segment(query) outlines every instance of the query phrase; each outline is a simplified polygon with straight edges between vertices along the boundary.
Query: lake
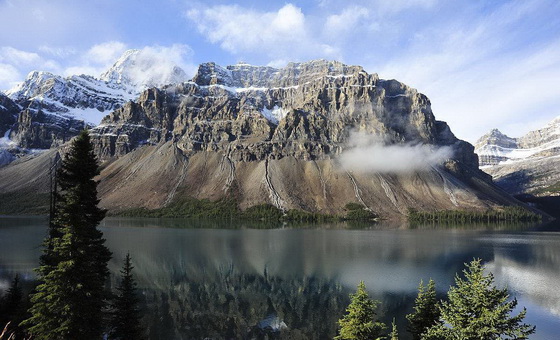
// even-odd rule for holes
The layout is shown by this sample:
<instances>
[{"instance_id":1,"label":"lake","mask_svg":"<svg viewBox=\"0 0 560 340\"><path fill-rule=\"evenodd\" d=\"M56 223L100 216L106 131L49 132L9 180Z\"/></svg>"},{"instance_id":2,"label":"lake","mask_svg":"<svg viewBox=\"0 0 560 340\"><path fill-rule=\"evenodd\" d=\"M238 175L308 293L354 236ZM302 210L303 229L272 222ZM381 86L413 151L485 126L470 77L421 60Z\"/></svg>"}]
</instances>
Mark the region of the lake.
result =
<instances>
[{"instance_id":1,"label":"lake","mask_svg":"<svg viewBox=\"0 0 560 340\"><path fill-rule=\"evenodd\" d=\"M411 312L419 281L433 279L442 298L465 263L480 257L495 276L498 286L507 286L520 305L528 309L526 321L537 326L537 332L531 339L560 339L560 225L537 226L511 225L488 226L420 227L413 229L392 225L361 226L340 224L286 226L257 223L248 224L172 219L139 219L107 218L101 226L113 255L109 266L113 276L111 284L115 284L124 256L130 251L145 313L144 325L148 328L150 339L256 338L329 339L335 335L337 322L349 301L348 294L354 291L359 281L364 281L371 296L380 301L379 316L388 325L395 316L402 340L407 338L405 314ZM41 242L46 233L46 219L31 217L0 217L0 289L6 289L16 272L28 283L34 279L33 268L37 266Z\"/></svg>"}]
</instances>

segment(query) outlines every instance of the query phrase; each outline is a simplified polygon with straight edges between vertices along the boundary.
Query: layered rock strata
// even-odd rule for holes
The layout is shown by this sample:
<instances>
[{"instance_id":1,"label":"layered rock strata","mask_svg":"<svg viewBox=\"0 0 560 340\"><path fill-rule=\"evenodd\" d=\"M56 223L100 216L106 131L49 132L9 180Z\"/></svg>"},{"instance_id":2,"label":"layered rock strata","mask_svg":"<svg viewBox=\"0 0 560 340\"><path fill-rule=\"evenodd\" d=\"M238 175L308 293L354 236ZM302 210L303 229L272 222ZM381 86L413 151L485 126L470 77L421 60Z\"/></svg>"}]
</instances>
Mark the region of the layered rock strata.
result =
<instances>
[{"instance_id":1,"label":"layered rock strata","mask_svg":"<svg viewBox=\"0 0 560 340\"><path fill-rule=\"evenodd\" d=\"M465 210L483 210L502 205L514 205L520 203L493 184L489 176L478 169L478 159L473 146L456 138L446 123L435 119L428 97L395 80L382 80L375 74L368 74L363 68L330 61L318 60L305 63L292 63L281 69L240 64L223 68L213 63L202 64L191 81L144 91L136 101L128 102L105 117L100 125L90 130L96 152L103 163L99 188L102 206L115 212L140 207L151 209L163 207L185 197L215 200L233 196L242 208L270 202L281 210L295 209L332 214L342 213L347 203L354 202L387 218L405 217L410 208L422 210L458 209ZM381 145L422 146L435 150L446 148L452 151L449 157L424 168L393 172L350 168L339 157L352 146L352 136L357 133L367 135ZM0 185L0 191L17 190L14 186ZM47 156L38 156L32 162L47 162ZM8 169L15 174L17 166ZM365 158L378 156L366 153ZM6 168L0 175L9 175Z\"/></svg>"}]
</instances>

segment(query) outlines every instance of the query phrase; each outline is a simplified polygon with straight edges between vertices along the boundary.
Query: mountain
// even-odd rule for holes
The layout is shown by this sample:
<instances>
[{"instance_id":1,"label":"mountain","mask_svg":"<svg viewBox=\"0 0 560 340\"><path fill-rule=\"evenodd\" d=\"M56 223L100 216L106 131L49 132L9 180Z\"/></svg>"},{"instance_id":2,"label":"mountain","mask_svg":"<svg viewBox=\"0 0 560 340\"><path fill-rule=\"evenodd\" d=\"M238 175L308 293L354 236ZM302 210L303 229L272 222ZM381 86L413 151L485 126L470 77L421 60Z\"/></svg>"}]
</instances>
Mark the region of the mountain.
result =
<instances>
[{"instance_id":1,"label":"mountain","mask_svg":"<svg viewBox=\"0 0 560 340\"><path fill-rule=\"evenodd\" d=\"M33 71L27 77L24 82L7 91L6 96L18 105L15 120L9 128L9 133L6 137L23 151L33 149L46 149L60 145L67 141L86 126L95 127L105 115L121 106L126 102L135 99L144 90L150 87L182 82L187 80L184 71L177 66L147 56L140 50L129 50L124 53L115 64L101 75L99 79L88 75L77 75L63 77L46 72ZM150 76L150 69L158 70L157 76ZM14 116L13 111L9 116Z\"/></svg>"},{"instance_id":2,"label":"mountain","mask_svg":"<svg viewBox=\"0 0 560 340\"><path fill-rule=\"evenodd\" d=\"M17 122L17 113L21 109L18 105L5 95L0 92L0 163L0 167L10 162L16 157L13 155L17 153L17 149L14 143L10 140L9 136L11 132L11 127Z\"/></svg>"},{"instance_id":3,"label":"mountain","mask_svg":"<svg viewBox=\"0 0 560 340\"><path fill-rule=\"evenodd\" d=\"M132 49L127 51L117 60L113 66L101 74L100 80L113 85L117 84L127 89L129 93L133 93L137 94L148 88L155 87L160 87L164 85L180 83L189 80L184 70L159 56L155 56L141 50Z\"/></svg>"},{"instance_id":4,"label":"mountain","mask_svg":"<svg viewBox=\"0 0 560 340\"><path fill-rule=\"evenodd\" d=\"M478 169L478 160L472 145L456 138L445 122L434 119L429 98L396 80L384 80L360 67L322 60L302 63L291 63L279 69L241 64L225 67L210 63L201 64L192 81L145 90L136 101L127 102L106 116L90 133L103 168L100 177L99 191L102 206L114 212L137 208L153 209L172 205L187 199L207 199L213 201L233 197L241 209L269 202L283 211L293 209L325 213L344 213L347 203L356 203L387 218L403 218L410 208L422 210L456 209L480 211L503 205L521 204L494 185L488 175ZM31 193L48 188L46 176L37 176L37 171L48 168L54 151L23 158L0 170L0 192L6 197L22 197L16 193ZM348 155L355 157L353 162L347 162Z\"/></svg>"},{"instance_id":5,"label":"mountain","mask_svg":"<svg viewBox=\"0 0 560 340\"><path fill-rule=\"evenodd\" d=\"M509 138L495 129L478 140L475 151L479 156L481 168L493 177L496 183L512 194L530 194L538 196L560 196L560 117L557 117L546 126L540 129L530 132L519 138Z\"/></svg>"}]
</instances>

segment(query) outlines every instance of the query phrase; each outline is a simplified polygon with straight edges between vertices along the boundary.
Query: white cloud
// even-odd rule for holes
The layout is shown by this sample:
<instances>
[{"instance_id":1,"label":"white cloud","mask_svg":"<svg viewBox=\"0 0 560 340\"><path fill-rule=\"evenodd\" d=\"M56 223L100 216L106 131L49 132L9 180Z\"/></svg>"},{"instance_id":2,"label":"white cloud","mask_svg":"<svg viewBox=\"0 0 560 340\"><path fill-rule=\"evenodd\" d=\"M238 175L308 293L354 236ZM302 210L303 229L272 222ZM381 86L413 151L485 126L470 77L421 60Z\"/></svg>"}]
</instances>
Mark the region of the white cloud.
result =
<instances>
[{"instance_id":1,"label":"white cloud","mask_svg":"<svg viewBox=\"0 0 560 340\"><path fill-rule=\"evenodd\" d=\"M177 44L168 47L160 46L150 46L142 48L135 59L135 67L128 70L129 72L125 75L135 84L146 84L149 86L156 86L167 83L170 81L183 81L187 80L172 74L174 66L180 66L188 76L192 76L196 70L196 66L187 60L192 57L192 50L187 45Z\"/></svg>"},{"instance_id":2,"label":"white cloud","mask_svg":"<svg viewBox=\"0 0 560 340\"><path fill-rule=\"evenodd\" d=\"M376 11L384 14L401 12L405 10L421 8L428 9L434 7L438 2L438 0L393 0L389 1L383 0L373 0L372 4Z\"/></svg>"},{"instance_id":3,"label":"white cloud","mask_svg":"<svg viewBox=\"0 0 560 340\"><path fill-rule=\"evenodd\" d=\"M118 41L111 41L95 45L92 47L85 53L84 58L87 62L92 64L107 65L115 62L123 53L127 48L126 44Z\"/></svg>"},{"instance_id":4,"label":"white cloud","mask_svg":"<svg viewBox=\"0 0 560 340\"><path fill-rule=\"evenodd\" d=\"M334 38L338 38L341 34L356 33L356 26L363 20L369 18L370 12L367 8L359 6L352 6L347 8L346 8L339 14L329 15L326 19L324 26L324 32L328 38L332 39Z\"/></svg>"},{"instance_id":5,"label":"white cloud","mask_svg":"<svg viewBox=\"0 0 560 340\"><path fill-rule=\"evenodd\" d=\"M42 45L39 47L39 51L57 58L66 58L70 56L74 55L78 52L75 48L69 47L57 47L46 45Z\"/></svg>"},{"instance_id":6,"label":"white cloud","mask_svg":"<svg viewBox=\"0 0 560 340\"><path fill-rule=\"evenodd\" d=\"M117 60L127 49L127 45L118 41L110 41L102 43L93 46L83 53L79 54L77 59L72 62L63 72L65 76L85 74L88 75L97 76L114 64Z\"/></svg>"},{"instance_id":7,"label":"white cloud","mask_svg":"<svg viewBox=\"0 0 560 340\"><path fill-rule=\"evenodd\" d=\"M345 170L364 172L385 173L405 173L421 171L425 171L429 169L433 166L441 165L444 161L452 156L452 149L449 147L437 147L421 144L391 144L387 145L379 137L358 132L352 132L350 136L348 146L349 148L342 152L339 158L340 163Z\"/></svg>"},{"instance_id":8,"label":"white cloud","mask_svg":"<svg viewBox=\"0 0 560 340\"><path fill-rule=\"evenodd\" d=\"M265 12L244 8L236 5L228 6L217 6L199 9L192 9L186 12L186 17L195 23L198 31L207 37L210 42L218 44L225 50L235 54L250 53L264 54L273 59L288 59L292 61L296 59L322 56L331 57L339 53L335 47L315 39L316 33L312 29L301 9L292 4L286 4L277 11Z\"/></svg>"},{"instance_id":9,"label":"white cloud","mask_svg":"<svg viewBox=\"0 0 560 340\"><path fill-rule=\"evenodd\" d=\"M33 53L20 50L8 46L0 47L0 62L5 62L10 63L17 66L24 65L36 65L42 63L42 59L37 53Z\"/></svg>"},{"instance_id":10,"label":"white cloud","mask_svg":"<svg viewBox=\"0 0 560 340\"><path fill-rule=\"evenodd\" d=\"M14 87L19 81L21 83L22 77L18 70L13 66L9 64L0 63L0 90L4 89L8 89Z\"/></svg>"},{"instance_id":11,"label":"white cloud","mask_svg":"<svg viewBox=\"0 0 560 340\"><path fill-rule=\"evenodd\" d=\"M438 120L446 120L458 137L472 142L495 126L511 136L519 136L536 127L536 123L550 120L560 114L557 103L560 96L557 83L560 78L560 40L537 40L533 32L521 28L526 18L543 14L538 9L547 4L546 0L537 0L524 2L514 1L499 7L483 16L466 15L458 20L419 30L410 43L397 57L377 67L381 77L397 79L417 88L431 99L433 111Z\"/></svg>"},{"instance_id":12,"label":"white cloud","mask_svg":"<svg viewBox=\"0 0 560 340\"><path fill-rule=\"evenodd\" d=\"M50 59L44 58L37 53L20 50L9 46L2 46L0 49L0 90L5 90L11 88L19 82L23 81L23 77L32 70L42 70L52 72L56 72L60 70L60 65L55 61Z\"/></svg>"},{"instance_id":13,"label":"white cloud","mask_svg":"<svg viewBox=\"0 0 560 340\"><path fill-rule=\"evenodd\" d=\"M46 45L39 47L37 52L24 51L8 46L0 47L0 90L10 89L18 83L23 81L26 75L33 70L46 71L65 76L85 74L97 77L111 67L117 60L129 47L124 43L115 40L95 45L85 51L80 53L72 47L58 48ZM169 76L173 65L179 66L191 77L196 71L196 67L192 61L193 51L189 46L182 44L174 44L170 46L146 46L141 49L136 61L140 66L136 68L137 74L129 75L140 83L147 79L151 79L153 84L159 84L161 80ZM63 68L57 61L44 56L51 56L63 61L67 65Z\"/></svg>"}]
</instances>

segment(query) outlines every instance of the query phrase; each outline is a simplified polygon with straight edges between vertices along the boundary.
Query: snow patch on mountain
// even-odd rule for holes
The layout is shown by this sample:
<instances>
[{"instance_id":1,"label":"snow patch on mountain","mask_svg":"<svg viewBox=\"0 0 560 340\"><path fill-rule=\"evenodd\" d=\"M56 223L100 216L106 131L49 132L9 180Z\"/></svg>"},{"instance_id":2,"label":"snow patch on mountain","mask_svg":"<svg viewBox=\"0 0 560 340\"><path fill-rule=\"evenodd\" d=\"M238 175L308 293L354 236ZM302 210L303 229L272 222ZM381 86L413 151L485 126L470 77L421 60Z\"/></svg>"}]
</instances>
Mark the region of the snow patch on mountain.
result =
<instances>
[{"instance_id":1,"label":"snow patch on mountain","mask_svg":"<svg viewBox=\"0 0 560 340\"><path fill-rule=\"evenodd\" d=\"M560 154L560 116L554 119L544 128L532 131L521 137L517 138L512 138L502 133L498 129L494 129L479 139L475 146L475 151L479 156L479 162L481 167L489 167L500 164L506 164L536 158L548 157L553 155Z\"/></svg>"},{"instance_id":2,"label":"snow patch on mountain","mask_svg":"<svg viewBox=\"0 0 560 340\"><path fill-rule=\"evenodd\" d=\"M264 107L261 113L267 120L276 125L278 125L280 120L281 120L286 116L289 111L289 110L283 108L276 105L271 109L267 109L269 108Z\"/></svg>"},{"instance_id":3,"label":"snow patch on mountain","mask_svg":"<svg viewBox=\"0 0 560 340\"><path fill-rule=\"evenodd\" d=\"M36 71L30 72L24 82L5 92L8 97L25 107L31 105L51 114L57 114L63 117L72 117L86 122L92 125L97 125L106 114L119 107L126 102L137 98L142 90L152 87L160 87L167 84L185 82L187 78L185 72L178 66L165 59L161 54L153 53L148 50L127 50L117 61L114 65L101 75L99 79L89 75L75 75L67 77L63 77L47 72Z\"/></svg>"}]
</instances>

